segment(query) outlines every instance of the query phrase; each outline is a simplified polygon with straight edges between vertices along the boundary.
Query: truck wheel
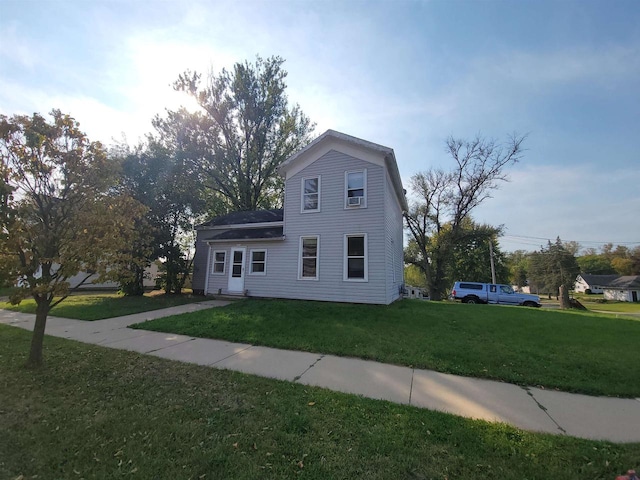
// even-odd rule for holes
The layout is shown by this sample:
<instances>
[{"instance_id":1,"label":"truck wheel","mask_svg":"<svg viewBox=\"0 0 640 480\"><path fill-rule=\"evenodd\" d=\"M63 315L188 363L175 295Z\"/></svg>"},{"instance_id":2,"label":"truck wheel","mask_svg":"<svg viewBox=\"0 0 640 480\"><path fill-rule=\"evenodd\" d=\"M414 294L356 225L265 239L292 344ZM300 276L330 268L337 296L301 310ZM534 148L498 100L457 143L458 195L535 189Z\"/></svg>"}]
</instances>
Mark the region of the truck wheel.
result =
<instances>
[{"instance_id":1,"label":"truck wheel","mask_svg":"<svg viewBox=\"0 0 640 480\"><path fill-rule=\"evenodd\" d=\"M463 299L463 303L471 304L475 304L478 303L476 298L472 297L465 297L467 298Z\"/></svg>"},{"instance_id":2,"label":"truck wheel","mask_svg":"<svg viewBox=\"0 0 640 480\"><path fill-rule=\"evenodd\" d=\"M528 307L537 307L537 306L534 302L526 301L528 302L524 302L523 306Z\"/></svg>"}]
</instances>

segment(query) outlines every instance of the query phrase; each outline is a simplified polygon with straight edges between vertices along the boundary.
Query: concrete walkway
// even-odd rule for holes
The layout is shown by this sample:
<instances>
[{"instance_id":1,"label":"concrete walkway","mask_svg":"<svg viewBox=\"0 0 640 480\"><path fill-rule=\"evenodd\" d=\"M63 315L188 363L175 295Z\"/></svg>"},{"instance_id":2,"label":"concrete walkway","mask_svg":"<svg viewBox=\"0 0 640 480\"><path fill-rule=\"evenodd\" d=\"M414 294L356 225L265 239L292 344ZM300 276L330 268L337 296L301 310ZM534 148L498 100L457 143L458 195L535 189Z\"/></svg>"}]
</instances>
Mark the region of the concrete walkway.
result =
<instances>
[{"instance_id":1,"label":"concrete walkway","mask_svg":"<svg viewBox=\"0 0 640 480\"><path fill-rule=\"evenodd\" d=\"M122 349L179 361L232 370L350 393L494 422L503 422L527 430L617 442L640 442L640 399L621 399L580 395L496 382L343 357L277 349L126 328L130 325L152 319L225 305L229 302L214 300L92 322L53 317L48 317L46 334L111 348ZM33 330L36 315L0 310L0 323Z\"/></svg>"}]
</instances>

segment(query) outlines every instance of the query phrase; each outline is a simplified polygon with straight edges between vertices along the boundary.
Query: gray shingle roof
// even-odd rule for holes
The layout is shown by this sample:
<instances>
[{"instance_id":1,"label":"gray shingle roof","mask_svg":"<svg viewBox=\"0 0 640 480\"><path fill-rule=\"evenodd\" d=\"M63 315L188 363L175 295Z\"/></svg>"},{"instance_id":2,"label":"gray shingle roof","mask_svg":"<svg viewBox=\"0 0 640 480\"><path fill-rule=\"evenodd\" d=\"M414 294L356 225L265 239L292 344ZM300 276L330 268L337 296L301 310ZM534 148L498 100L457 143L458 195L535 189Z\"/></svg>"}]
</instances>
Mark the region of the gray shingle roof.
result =
<instances>
[{"instance_id":1,"label":"gray shingle roof","mask_svg":"<svg viewBox=\"0 0 640 480\"><path fill-rule=\"evenodd\" d=\"M622 289L633 289L640 288L640 275L633 276L621 276L608 284L605 288Z\"/></svg>"},{"instance_id":2,"label":"gray shingle roof","mask_svg":"<svg viewBox=\"0 0 640 480\"><path fill-rule=\"evenodd\" d=\"M219 234L212 236L206 240L258 240L262 239L267 240L278 239L283 237L283 226L277 227L255 228L237 228L223 231Z\"/></svg>"},{"instance_id":3,"label":"gray shingle roof","mask_svg":"<svg viewBox=\"0 0 640 480\"><path fill-rule=\"evenodd\" d=\"M579 274L589 286L607 286L613 281L619 278L621 276L616 274L614 275L607 275L585 274Z\"/></svg>"},{"instance_id":4,"label":"gray shingle roof","mask_svg":"<svg viewBox=\"0 0 640 480\"><path fill-rule=\"evenodd\" d=\"M233 212L225 215L212 218L209 221L197 226L196 229L200 229L209 227L257 223L279 222L283 222L283 209L274 209L270 210L244 211Z\"/></svg>"}]
</instances>

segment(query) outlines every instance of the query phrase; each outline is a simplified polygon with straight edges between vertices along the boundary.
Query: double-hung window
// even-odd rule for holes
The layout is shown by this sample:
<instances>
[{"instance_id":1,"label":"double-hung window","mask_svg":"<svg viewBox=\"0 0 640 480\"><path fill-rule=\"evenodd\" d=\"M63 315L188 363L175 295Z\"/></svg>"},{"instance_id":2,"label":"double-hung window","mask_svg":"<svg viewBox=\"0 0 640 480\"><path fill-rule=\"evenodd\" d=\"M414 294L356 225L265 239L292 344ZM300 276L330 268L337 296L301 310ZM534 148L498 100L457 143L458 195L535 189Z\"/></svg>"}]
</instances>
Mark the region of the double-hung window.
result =
<instances>
[{"instance_id":1,"label":"double-hung window","mask_svg":"<svg viewBox=\"0 0 640 480\"><path fill-rule=\"evenodd\" d=\"M266 275L266 250L251 250L250 267L250 275Z\"/></svg>"},{"instance_id":2,"label":"double-hung window","mask_svg":"<svg viewBox=\"0 0 640 480\"><path fill-rule=\"evenodd\" d=\"M366 174L366 170L362 170L358 171L345 172L345 208L366 207L366 185L367 181Z\"/></svg>"},{"instance_id":3,"label":"double-hung window","mask_svg":"<svg viewBox=\"0 0 640 480\"><path fill-rule=\"evenodd\" d=\"M320 210L320 188L321 184L320 180L320 176L316 177L306 178L302 178L302 212L316 212Z\"/></svg>"},{"instance_id":4,"label":"double-hung window","mask_svg":"<svg viewBox=\"0 0 640 480\"><path fill-rule=\"evenodd\" d=\"M211 273L221 275L225 273L226 253L225 251L213 251L213 261L212 266Z\"/></svg>"},{"instance_id":5,"label":"double-hung window","mask_svg":"<svg viewBox=\"0 0 640 480\"><path fill-rule=\"evenodd\" d=\"M319 242L319 236L306 236L300 238L299 265L299 269L298 278L304 280L318 280L318 274Z\"/></svg>"},{"instance_id":6,"label":"double-hung window","mask_svg":"<svg viewBox=\"0 0 640 480\"><path fill-rule=\"evenodd\" d=\"M343 279L346 281L368 281L368 257L367 234L349 234L344 236L344 275Z\"/></svg>"}]
</instances>

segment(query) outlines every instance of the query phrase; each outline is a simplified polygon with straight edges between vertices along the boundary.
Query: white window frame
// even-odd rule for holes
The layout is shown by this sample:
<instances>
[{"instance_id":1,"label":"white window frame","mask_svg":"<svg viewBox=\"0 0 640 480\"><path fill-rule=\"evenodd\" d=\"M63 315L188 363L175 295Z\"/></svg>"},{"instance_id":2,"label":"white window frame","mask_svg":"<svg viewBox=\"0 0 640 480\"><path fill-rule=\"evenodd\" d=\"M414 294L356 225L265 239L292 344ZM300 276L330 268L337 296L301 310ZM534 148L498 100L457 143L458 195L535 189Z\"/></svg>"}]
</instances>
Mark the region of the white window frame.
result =
<instances>
[{"instance_id":1,"label":"white window frame","mask_svg":"<svg viewBox=\"0 0 640 480\"><path fill-rule=\"evenodd\" d=\"M311 281L317 281L319 278L319 269L320 247L320 235L308 235L306 236L301 236L299 243L298 268L298 280ZM316 239L316 269L316 273L315 277L303 277L303 241L307 239ZM306 258L312 258L311 256Z\"/></svg>"},{"instance_id":2,"label":"white window frame","mask_svg":"<svg viewBox=\"0 0 640 480\"><path fill-rule=\"evenodd\" d=\"M350 282L368 282L368 235L365 233L354 233L352 234L345 234L344 237L343 265L343 281ZM364 278L348 278L348 262L349 258L348 253L348 239L354 237L364 237Z\"/></svg>"},{"instance_id":3,"label":"white window frame","mask_svg":"<svg viewBox=\"0 0 640 480\"><path fill-rule=\"evenodd\" d=\"M303 177L301 183L301 213L312 213L320 211L321 201L321 175L316 175L318 176L313 176ZM305 181L313 179L317 179L318 188L317 192L318 200L316 209L305 209L305 201L304 203L305 195Z\"/></svg>"},{"instance_id":4,"label":"white window frame","mask_svg":"<svg viewBox=\"0 0 640 480\"><path fill-rule=\"evenodd\" d=\"M361 169L359 170L351 170L345 172L344 186L344 210L363 208L367 208L367 169ZM353 174L356 173L363 173L363 194L361 202L359 206L349 206L348 203L349 196L348 195L349 190L348 185L348 180L349 174Z\"/></svg>"},{"instance_id":5,"label":"white window frame","mask_svg":"<svg viewBox=\"0 0 640 480\"><path fill-rule=\"evenodd\" d=\"M212 256L211 269L211 274L214 275L225 275L226 271L226 261L227 259L226 250L213 250ZM221 253L224 255L224 259L222 263L223 267L223 268L222 272L217 272L215 271L215 267L216 263L220 263L221 262L216 262L216 255L217 253Z\"/></svg>"},{"instance_id":6,"label":"white window frame","mask_svg":"<svg viewBox=\"0 0 640 480\"><path fill-rule=\"evenodd\" d=\"M249 268L249 275L265 276L267 271L267 249L250 249ZM254 260L253 255L257 252L264 252L264 262L256 262L259 263L264 263L264 272L255 272L253 269Z\"/></svg>"}]
</instances>

